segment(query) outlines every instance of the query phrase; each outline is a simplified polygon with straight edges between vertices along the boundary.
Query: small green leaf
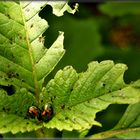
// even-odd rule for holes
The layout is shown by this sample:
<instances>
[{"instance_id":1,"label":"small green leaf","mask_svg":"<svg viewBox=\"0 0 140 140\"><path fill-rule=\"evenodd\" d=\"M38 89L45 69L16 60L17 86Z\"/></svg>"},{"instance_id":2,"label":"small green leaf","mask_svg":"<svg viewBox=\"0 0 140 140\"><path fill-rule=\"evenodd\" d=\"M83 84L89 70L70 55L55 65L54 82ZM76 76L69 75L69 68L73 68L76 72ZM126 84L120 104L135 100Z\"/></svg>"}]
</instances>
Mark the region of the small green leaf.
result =
<instances>
[{"instance_id":1,"label":"small green leaf","mask_svg":"<svg viewBox=\"0 0 140 140\"><path fill-rule=\"evenodd\" d=\"M140 138L140 108L139 110L140 106L140 103L135 103L137 104L129 105L129 106L123 116L119 122L115 127L114 130L123 130L123 129L125 130L126 128L126 131L125 131L122 133L118 135L115 135L119 138L128 138L135 139ZM129 130L130 128L130 132ZM127 130L128 129L128 132Z\"/></svg>"},{"instance_id":2,"label":"small green leaf","mask_svg":"<svg viewBox=\"0 0 140 140\"><path fill-rule=\"evenodd\" d=\"M62 16L63 15L65 11L67 11L72 14L74 14L78 9L78 4L76 4L73 10L72 10L68 4L64 1L59 1L59 3L54 2L56 1L52 1L47 3L52 6L53 10L53 14L57 15L58 16Z\"/></svg>"}]
</instances>

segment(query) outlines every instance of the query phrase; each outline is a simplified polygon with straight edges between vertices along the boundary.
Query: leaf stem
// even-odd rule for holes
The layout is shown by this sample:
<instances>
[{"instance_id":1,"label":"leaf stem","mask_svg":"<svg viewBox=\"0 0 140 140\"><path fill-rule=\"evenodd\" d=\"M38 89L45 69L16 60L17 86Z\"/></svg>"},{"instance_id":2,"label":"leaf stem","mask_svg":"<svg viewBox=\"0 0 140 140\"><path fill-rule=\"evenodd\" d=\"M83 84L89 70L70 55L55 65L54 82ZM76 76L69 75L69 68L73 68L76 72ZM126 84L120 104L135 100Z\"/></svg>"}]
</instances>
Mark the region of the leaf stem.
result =
<instances>
[{"instance_id":1,"label":"leaf stem","mask_svg":"<svg viewBox=\"0 0 140 140\"><path fill-rule=\"evenodd\" d=\"M87 138L90 139L101 139L110 138L119 134L128 133L129 132L136 131L140 131L140 128L125 128L127 129L114 130L110 130L103 132L92 135Z\"/></svg>"},{"instance_id":2,"label":"leaf stem","mask_svg":"<svg viewBox=\"0 0 140 140\"><path fill-rule=\"evenodd\" d=\"M37 79L36 70L33 56L33 52L30 41L29 42L29 37L26 23L23 13L22 7L20 6L22 13L22 18L25 26L26 36L27 48L28 46L29 54L30 58L32 67L32 73L34 82L35 92L34 90L35 94L36 100L39 105L39 91L40 91Z\"/></svg>"}]
</instances>

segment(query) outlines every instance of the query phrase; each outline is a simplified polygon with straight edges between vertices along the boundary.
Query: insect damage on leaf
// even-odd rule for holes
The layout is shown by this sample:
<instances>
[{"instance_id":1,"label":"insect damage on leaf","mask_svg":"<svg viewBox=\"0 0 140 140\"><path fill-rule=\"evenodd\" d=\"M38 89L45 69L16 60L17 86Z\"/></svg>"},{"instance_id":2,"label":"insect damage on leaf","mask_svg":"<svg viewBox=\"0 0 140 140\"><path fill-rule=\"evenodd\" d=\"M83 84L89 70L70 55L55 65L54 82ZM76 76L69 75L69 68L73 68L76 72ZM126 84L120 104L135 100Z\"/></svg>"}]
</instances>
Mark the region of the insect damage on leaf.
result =
<instances>
[{"instance_id":1,"label":"insect damage on leaf","mask_svg":"<svg viewBox=\"0 0 140 140\"><path fill-rule=\"evenodd\" d=\"M44 45L45 37L44 39L43 34L49 26L47 21L39 16L39 13L46 5L50 5L57 16L63 15L66 10L70 13L75 12L67 4L67 2L59 3L55 3L46 1L38 2L30 1L32 2L17 1L19 2L11 1L6 2L2 1L0 3L0 52L0 117L0 133L5 133L10 132L14 133L32 131L36 130L44 126L40 122L39 126L34 120L28 119L31 118L36 119L43 122L47 122L52 119L53 115L54 115L52 106L46 103L43 108L38 107L39 95L42 90L42 86L44 82L45 77L51 72L63 56L65 52L63 45L64 33L59 31L59 35L54 43L47 49ZM62 7L65 6L65 8Z\"/></svg>"}]
</instances>

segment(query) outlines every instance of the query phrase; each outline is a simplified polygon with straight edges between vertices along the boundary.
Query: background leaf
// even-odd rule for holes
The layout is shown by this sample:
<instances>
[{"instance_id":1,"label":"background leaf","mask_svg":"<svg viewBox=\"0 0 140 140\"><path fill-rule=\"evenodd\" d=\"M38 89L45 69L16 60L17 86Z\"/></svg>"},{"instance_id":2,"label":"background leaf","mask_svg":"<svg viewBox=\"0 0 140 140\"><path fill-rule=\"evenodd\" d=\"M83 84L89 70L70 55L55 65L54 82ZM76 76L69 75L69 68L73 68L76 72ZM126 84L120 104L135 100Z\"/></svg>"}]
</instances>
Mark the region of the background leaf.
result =
<instances>
[{"instance_id":1,"label":"background leaf","mask_svg":"<svg viewBox=\"0 0 140 140\"><path fill-rule=\"evenodd\" d=\"M137 104L129 105L126 111L123 116L119 122L115 127L114 130L118 130L131 128L130 129L130 131L127 131L121 134L115 136L118 138L130 138L135 139L140 137L140 113L139 109L140 107L140 103L135 103ZM134 129L131 129L132 128Z\"/></svg>"},{"instance_id":2,"label":"background leaf","mask_svg":"<svg viewBox=\"0 0 140 140\"><path fill-rule=\"evenodd\" d=\"M102 4L99 6L99 9L104 13L109 15L110 16L122 16L130 14L130 15L133 14L140 14L140 10L139 8L140 4L138 3L131 3L133 2L125 3L120 3L122 4L115 2L117 3L109 2L108 3ZM118 10L113 10L115 9L120 9Z\"/></svg>"}]
</instances>

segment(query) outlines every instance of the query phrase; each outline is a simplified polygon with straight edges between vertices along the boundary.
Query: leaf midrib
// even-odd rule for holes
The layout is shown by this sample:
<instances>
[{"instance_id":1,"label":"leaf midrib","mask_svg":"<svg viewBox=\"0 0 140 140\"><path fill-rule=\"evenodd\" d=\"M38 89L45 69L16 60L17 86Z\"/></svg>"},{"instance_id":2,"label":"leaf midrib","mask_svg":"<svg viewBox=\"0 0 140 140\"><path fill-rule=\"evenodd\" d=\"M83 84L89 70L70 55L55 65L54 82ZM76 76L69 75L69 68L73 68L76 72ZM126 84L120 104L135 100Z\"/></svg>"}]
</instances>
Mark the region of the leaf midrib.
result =
<instances>
[{"instance_id":1,"label":"leaf midrib","mask_svg":"<svg viewBox=\"0 0 140 140\"><path fill-rule=\"evenodd\" d=\"M57 113L55 116L59 115L60 114L64 111L70 110L68 109L69 107L72 108L76 106L84 103L88 101L93 100L99 98L97 99L104 101L102 102L106 102L110 104L112 104L107 101L100 98L102 96L109 94L111 94L118 91L118 90L110 92L109 92L105 94L94 97L91 98L81 102L79 102L76 104L69 106L68 106L63 110L61 110L58 112ZM126 84L122 89L124 89L128 87ZM99 110L101 109L97 108L95 109ZM95 108L94 105L93 107Z\"/></svg>"},{"instance_id":2,"label":"leaf midrib","mask_svg":"<svg viewBox=\"0 0 140 140\"><path fill-rule=\"evenodd\" d=\"M39 90L40 92L39 85L37 79L36 71L35 64L33 57L33 53L30 41L29 40L29 34L27 28L26 22L24 16L24 12L21 5L21 1L19 5L20 5L21 12L23 23L25 28L26 40L27 45L29 54L32 67L32 74L34 82L35 91L35 95L37 103L39 103Z\"/></svg>"}]
</instances>

